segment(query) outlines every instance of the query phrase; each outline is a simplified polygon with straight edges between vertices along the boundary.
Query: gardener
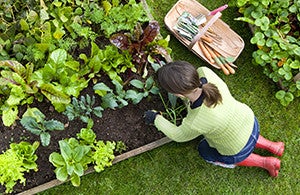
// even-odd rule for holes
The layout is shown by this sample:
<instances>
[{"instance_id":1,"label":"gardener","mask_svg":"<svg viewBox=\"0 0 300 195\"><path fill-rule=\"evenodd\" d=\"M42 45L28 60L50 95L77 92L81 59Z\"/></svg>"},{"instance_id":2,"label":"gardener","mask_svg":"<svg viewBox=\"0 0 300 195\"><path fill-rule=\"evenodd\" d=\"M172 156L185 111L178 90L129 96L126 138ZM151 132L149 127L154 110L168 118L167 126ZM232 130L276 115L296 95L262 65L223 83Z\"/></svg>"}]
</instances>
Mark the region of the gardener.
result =
<instances>
[{"instance_id":1,"label":"gardener","mask_svg":"<svg viewBox=\"0 0 300 195\"><path fill-rule=\"evenodd\" d=\"M199 155L208 162L219 166L232 168L236 166L251 166L260 167L266 169L272 177L277 177L280 167L280 159L273 157L264 157L253 153L254 147L265 149L278 156L282 156L284 149L284 142L272 142L259 135L259 124L252 110L246 105L234 99L231 94L226 84L213 71L206 67L201 67L197 69L188 62L180 61L175 61L161 67L158 71L158 79L159 85L167 91L179 97L189 100L188 112L181 125L177 126L167 120L159 112L152 110L145 111L145 122L148 124L153 124L168 137L173 140L179 142L189 141L201 135L205 136L198 146Z\"/></svg>"}]
</instances>

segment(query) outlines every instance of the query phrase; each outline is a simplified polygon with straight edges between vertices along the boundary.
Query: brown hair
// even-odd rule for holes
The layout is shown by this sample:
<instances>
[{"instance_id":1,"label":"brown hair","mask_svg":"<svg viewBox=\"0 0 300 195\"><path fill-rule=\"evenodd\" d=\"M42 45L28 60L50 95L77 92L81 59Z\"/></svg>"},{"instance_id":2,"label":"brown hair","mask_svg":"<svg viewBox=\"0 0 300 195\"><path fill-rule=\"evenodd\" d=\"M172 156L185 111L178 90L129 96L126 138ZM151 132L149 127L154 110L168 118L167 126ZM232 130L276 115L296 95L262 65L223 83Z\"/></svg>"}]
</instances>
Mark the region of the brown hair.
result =
<instances>
[{"instance_id":1,"label":"brown hair","mask_svg":"<svg viewBox=\"0 0 300 195\"><path fill-rule=\"evenodd\" d=\"M198 73L195 67L191 64L187 62L183 61L174 61L176 62L171 62L161 67L157 72L159 85L167 91L174 94L180 94L184 95L191 92L198 87L202 88L203 92L205 96L204 102L207 107L215 106L222 101L222 97L218 89L214 84L210 83L202 84L199 77Z\"/></svg>"}]
</instances>

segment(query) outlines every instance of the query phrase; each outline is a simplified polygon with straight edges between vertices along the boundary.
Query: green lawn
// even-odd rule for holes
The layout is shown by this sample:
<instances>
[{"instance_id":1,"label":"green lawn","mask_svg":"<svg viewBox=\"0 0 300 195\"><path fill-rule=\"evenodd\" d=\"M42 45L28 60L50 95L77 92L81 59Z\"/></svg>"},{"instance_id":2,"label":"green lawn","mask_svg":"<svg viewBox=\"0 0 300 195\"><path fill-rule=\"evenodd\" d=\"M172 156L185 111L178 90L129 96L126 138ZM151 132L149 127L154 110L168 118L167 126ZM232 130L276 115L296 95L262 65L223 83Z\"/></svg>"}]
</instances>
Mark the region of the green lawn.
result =
<instances>
[{"instance_id":1,"label":"green lawn","mask_svg":"<svg viewBox=\"0 0 300 195\"><path fill-rule=\"evenodd\" d=\"M199 140L195 140L185 143L178 143L172 142L153 150L118 163L100 173L92 173L83 177L80 187L73 187L69 182L38 194L105 194L174 194L286 194L300 194L300 154L299 150L300 140L300 102L299 98L287 107L283 107L274 96L277 86L264 75L261 67L252 65L252 53L256 47L250 44L251 33L246 23L233 20L238 16L237 9L230 7L223 12L222 19L245 40L245 48L235 63L239 67L235 75L225 76L221 71L214 69L227 83L234 97L252 107L260 123L262 135L272 140L281 140L285 142L286 146L285 152L282 158L282 167L277 179L271 178L265 170L252 167L239 167L232 169L226 169L208 164L198 156L197 145ZM161 23L161 34L165 37L168 33L163 23L163 18L171 7L175 4L176 0L161 1L157 0L146 0L155 19ZM206 65L203 61L189 51L172 36L170 45L173 50L172 55L173 60L186 60L198 66ZM203 0L199 2L211 10L228 2L219 0L214 1ZM259 154L268 155L266 151L256 150Z\"/></svg>"}]
</instances>

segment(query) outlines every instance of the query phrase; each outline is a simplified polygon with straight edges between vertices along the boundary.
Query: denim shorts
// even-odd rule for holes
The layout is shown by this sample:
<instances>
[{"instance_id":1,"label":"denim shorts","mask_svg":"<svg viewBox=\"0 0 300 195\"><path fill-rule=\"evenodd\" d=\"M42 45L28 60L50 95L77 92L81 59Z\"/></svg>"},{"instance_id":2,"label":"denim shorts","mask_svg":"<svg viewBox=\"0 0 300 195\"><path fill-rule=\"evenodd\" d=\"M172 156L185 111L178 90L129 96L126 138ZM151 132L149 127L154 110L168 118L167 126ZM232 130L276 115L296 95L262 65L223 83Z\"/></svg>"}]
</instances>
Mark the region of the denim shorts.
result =
<instances>
[{"instance_id":1,"label":"denim shorts","mask_svg":"<svg viewBox=\"0 0 300 195\"><path fill-rule=\"evenodd\" d=\"M260 126L255 116L255 119L252 133L245 147L238 153L236 155L228 156L220 154L215 148L210 147L208 143L205 139L201 140L200 145L199 143L198 149L200 156L205 160L209 162L218 162L226 164L235 164L240 162L247 158L253 151L254 149L259 136Z\"/></svg>"}]
</instances>

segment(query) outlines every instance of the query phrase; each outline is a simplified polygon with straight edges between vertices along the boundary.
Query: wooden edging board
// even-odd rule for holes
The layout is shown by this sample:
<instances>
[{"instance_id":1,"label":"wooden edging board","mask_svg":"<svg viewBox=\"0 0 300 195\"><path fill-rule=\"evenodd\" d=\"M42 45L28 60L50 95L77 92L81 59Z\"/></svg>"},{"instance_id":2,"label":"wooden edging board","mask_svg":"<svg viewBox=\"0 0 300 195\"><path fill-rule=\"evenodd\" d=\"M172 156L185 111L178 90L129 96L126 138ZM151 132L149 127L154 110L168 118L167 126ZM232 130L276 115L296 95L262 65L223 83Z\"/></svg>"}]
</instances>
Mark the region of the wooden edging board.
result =
<instances>
[{"instance_id":1,"label":"wooden edging board","mask_svg":"<svg viewBox=\"0 0 300 195\"><path fill-rule=\"evenodd\" d=\"M120 155L116 156L113 162L113 164L115 164L119 162L135 156L140 154L151 150L163 145L172 141L172 140L167 137L163 137L163 138L140 147L127 152ZM38 193L46 190L64 183L70 180L65 181L65 182L55 179L51 181L38 186L22 192L17 194L20 195L30 195ZM93 167L89 167L89 169L83 174L86 175L90 173L93 173L94 171Z\"/></svg>"}]
</instances>

